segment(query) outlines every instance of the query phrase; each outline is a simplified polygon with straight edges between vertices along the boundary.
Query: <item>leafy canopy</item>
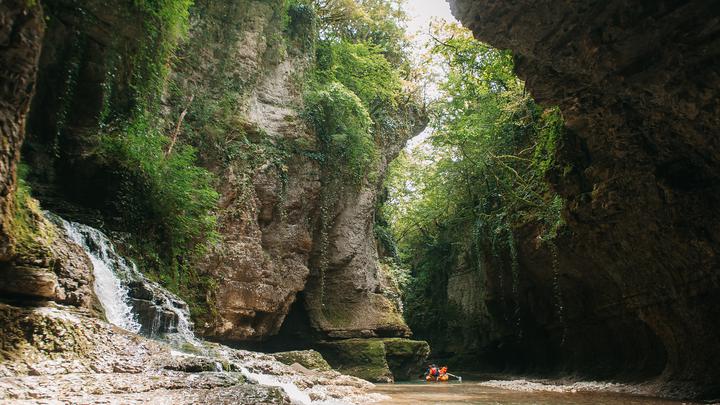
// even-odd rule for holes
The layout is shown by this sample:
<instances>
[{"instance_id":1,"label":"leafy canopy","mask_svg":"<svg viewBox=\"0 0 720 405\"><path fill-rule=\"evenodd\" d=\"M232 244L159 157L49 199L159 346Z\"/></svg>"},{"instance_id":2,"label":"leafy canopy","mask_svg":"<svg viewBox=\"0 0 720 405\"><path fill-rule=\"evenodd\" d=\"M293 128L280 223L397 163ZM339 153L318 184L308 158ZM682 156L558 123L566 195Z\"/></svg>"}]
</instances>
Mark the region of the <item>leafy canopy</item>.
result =
<instances>
[{"instance_id":1,"label":"leafy canopy","mask_svg":"<svg viewBox=\"0 0 720 405\"><path fill-rule=\"evenodd\" d=\"M404 53L404 28L401 23L405 18L398 0L366 0L356 1L334 0L315 0L315 6L319 20L320 37L317 43L315 72L305 91L305 117L315 129L321 142L325 164L335 176L339 175L356 185L373 173L373 169L379 156L375 139L376 134L382 130L378 116L397 107L398 101L403 90L400 72Z\"/></svg>"},{"instance_id":2,"label":"leafy canopy","mask_svg":"<svg viewBox=\"0 0 720 405\"><path fill-rule=\"evenodd\" d=\"M513 283L516 283L517 260L513 229L523 223L532 222L541 224L544 239L552 239L562 224L560 213L563 201L549 190L545 181L546 172L553 168L556 143L563 125L558 109L545 109L536 104L525 90L524 83L513 74L513 56L475 40L467 30L452 24L434 25L431 58L440 63L445 75L439 86L439 95L431 110L432 135L411 154L405 154L394 162L387 183L389 198L384 209L399 247L401 260L412 269L413 279L406 291L406 314L411 327L421 336L429 338L438 331L448 331L451 323L468 321L455 319L447 306L447 270L459 267L482 270L480 264L484 258L512 258Z\"/></svg>"}]
</instances>

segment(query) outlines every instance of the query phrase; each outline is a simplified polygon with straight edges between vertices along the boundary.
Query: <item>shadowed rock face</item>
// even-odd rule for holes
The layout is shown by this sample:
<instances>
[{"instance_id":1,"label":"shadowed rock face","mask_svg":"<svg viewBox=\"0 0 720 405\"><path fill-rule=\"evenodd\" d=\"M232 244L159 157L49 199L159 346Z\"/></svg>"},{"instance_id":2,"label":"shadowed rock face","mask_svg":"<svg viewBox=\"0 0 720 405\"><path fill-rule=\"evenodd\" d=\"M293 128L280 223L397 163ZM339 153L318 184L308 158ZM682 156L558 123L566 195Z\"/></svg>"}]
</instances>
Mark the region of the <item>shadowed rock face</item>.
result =
<instances>
[{"instance_id":1,"label":"shadowed rock face","mask_svg":"<svg viewBox=\"0 0 720 405\"><path fill-rule=\"evenodd\" d=\"M0 260L9 260L13 254L13 241L11 223L16 185L16 171L20 150L24 136L26 117L34 91L37 69L37 63L40 53L44 30L42 9L37 6L29 8L24 0L14 0L0 3L0 43L2 47L0 54Z\"/></svg>"},{"instance_id":2,"label":"shadowed rock face","mask_svg":"<svg viewBox=\"0 0 720 405\"><path fill-rule=\"evenodd\" d=\"M536 246L533 229L524 230L521 252L525 328L533 330L537 341L526 340L520 355L528 364L543 357L533 344L554 346L560 366L578 371L589 370L597 353L609 354L608 369L637 375L663 371L663 380L691 382L701 395L718 395L720 354L720 315L716 298L720 288L718 265L720 246L720 144L717 133L720 128L720 44L719 3L712 1L586 1L582 2L450 0L453 12L479 39L497 47L512 50L516 56L516 70L538 102L561 107L569 130L557 152L557 168L548 179L555 191L567 199L564 214L570 233L559 241L560 285L565 295L565 327L553 316L553 296L550 254ZM508 295L488 281L489 295ZM563 347L560 343L564 328L566 337Z\"/></svg>"},{"instance_id":3,"label":"shadowed rock face","mask_svg":"<svg viewBox=\"0 0 720 405\"><path fill-rule=\"evenodd\" d=\"M284 24L285 2L244 0L232 2L199 1L193 8L188 36L176 52L162 104L164 123L170 134L183 114L182 140L196 147L201 164L216 174L220 204L218 215L220 239L207 256L190 265L202 276L213 280L211 291L205 291L208 303L203 309L206 315L196 326L198 333L210 339L235 342L264 340L278 332L299 292L311 290L302 306L318 335L338 337L401 336L410 334L392 297L398 294L379 269L372 224L378 192L387 164L397 154L407 138L418 132L425 122L416 111L398 112L398 120L408 127L386 137L376 171L380 176L356 190L344 190L336 195L329 246L330 263L322 302L314 300L318 230L323 174L317 156L319 148L316 137L301 118L304 74L314 61L312 49L287 36ZM123 173L96 152L103 130L98 123L109 108L112 120L122 121L139 102L132 84L139 68L134 62L150 42L144 30L151 18L133 3L111 4L106 0L56 0L43 3L48 20L38 72L38 86L28 119L28 139L23 151L24 162L31 168L29 180L43 207L71 219L113 230L123 230L116 202L124 183ZM38 288L49 290L55 280L38 279ZM243 153L249 142L256 149Z\"/></svg>"}]
</instances>

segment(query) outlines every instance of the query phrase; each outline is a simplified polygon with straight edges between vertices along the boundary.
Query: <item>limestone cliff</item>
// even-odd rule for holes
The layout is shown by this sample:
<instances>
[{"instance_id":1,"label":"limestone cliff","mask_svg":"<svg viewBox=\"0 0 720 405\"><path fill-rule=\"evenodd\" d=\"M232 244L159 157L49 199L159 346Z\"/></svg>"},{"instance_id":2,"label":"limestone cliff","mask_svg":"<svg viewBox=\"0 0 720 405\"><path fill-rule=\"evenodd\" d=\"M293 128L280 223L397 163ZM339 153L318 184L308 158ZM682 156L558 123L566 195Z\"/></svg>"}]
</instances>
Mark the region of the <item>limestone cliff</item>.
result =
<instances>
[{"instance_id":1,"label":"limestone cliff","mask_svg":"<svg viewBox=\"0 0 720 405\"><path fill-rule=\"evenodd\" d=\"M93 278L89 260L78 246L68 242L55 226L44 218L36 201L28 195L27 186L18 180L17 173L21 146L25 136L26 118L34 92L42 41L45 33L44 15L41 7L21 1L13 1L0 4L0 43L4 44L0 57L0 144L0 270L0 294L4 301L31 302L53 301L102 312L92 291Z\"/></svg>"},{"instance_id":2,"label":"limestone cliff","mask_svg":"<svg viewBox=\"0 0 720 405\"><path fill-rule=\"evenodd\" d=\"M559 275L552 274L552 253L539 245L532 225L521 230L520 307L521 339L513 320L505 321L501 301L514 299L508 283L499 284L503 273L507 282L509 270L487 263L486 279L472 281L480 284L479 303L487 306L499 336L480 338L479 349L543 369L568 370L606 376L662 375L662 381L694 384L695 394L718 396L719 329L716 299L720 286L718 275L718 181L720 162L716 133L720 127L718 7L713 1L587 2L452 0L453 13L484 42L514 51L517 72L538 101L562 108L568 130L557 153L557 168L547 179L555 190L567 200L563 215L569 231L559 238ZM556 308L556 283L563 296L563 317L558 316Z\"/></svg>"},{"instance_id":3,"label":"limestone cliff","mask_svg":"<svg viewBox=\"0 0 720 405\"><path fill-rule=\"evenodd\" d=\"M188 139L196 144L205 163L215 171L219 177L221 241L199 267L216 281L212 297L218 315L199 326L207 337L233 341L261 340L277 333L300 291L306 298L303 307L316 331L334 337L373 336L378 332L395 336L409 334L397 307L382 294L391 286L383 285L372 233L372 215L385 168L404 142L423 125L420 114L397 112L407 126L391 136L392 142L382 145L383 157L378 164L379 179L366 183L358 190L333 190L334 209L328 249L331 263L324 277L323 302L316 299L317 262L322 191L329 193L318 158L318 140L301 118L303 83L306 73L314 64L313 50L307 38L298 38L282 30L282 2L250 2L242 5L198 4L194 12L191 33L174 74L177 89L170 103L183 108L183 100L192 100L187 109ZM208 113L208 106L224 105ZM338 314L330 321L326 320L329 313Z\"/></svg>"},{"instance_id":4,"label":"limestone cliff","mask_svg":"<svg viewBox=\"0 0 720 405\"><path fill-rule=\"evenodd\" d=\"M196 148L199 164L213 173L220 200L217 212L219 238L206 253L187 262L189 256L178 260L193 281L187 281L199 333L210 339L237 342L262 340L278 332L292 304L302 296L296 307L308 314L314 339L410 335L394 298L397 293L380 269L373 231L373 215L386 167L407 140L424 127L424 114L411 101L388 113L397 129L375 136L380 155L373 172L358 188L331 188L323 171L317 137L302 119L304 83L315 62L312 32L298 33L289 32L286 1L244 1L232 2L196 1L191 11L188 35L181 40L172 58L161 52L168 29L158 15L130 1L108 7L103 0L62 0L43 3L49 21L39 63L38 84L29 119L28 138L22 157L29 167L28 181L43 207L79 221L101 227L124 241L129 233L138 232L123 210L143 209L142 198L125 199L128 190L142 197L142 182L109 158L100 145L108 134L121 134L123 123L158 99L160 126L170 139ZM327 227L321 231L322 195L332 197ZM317 257L327 253L329 265L321 272ZM137 252L138 237L125 244L128 252ZM324 232L329 235L328 244L320 243Z\"/></svg>"}]
</instances>

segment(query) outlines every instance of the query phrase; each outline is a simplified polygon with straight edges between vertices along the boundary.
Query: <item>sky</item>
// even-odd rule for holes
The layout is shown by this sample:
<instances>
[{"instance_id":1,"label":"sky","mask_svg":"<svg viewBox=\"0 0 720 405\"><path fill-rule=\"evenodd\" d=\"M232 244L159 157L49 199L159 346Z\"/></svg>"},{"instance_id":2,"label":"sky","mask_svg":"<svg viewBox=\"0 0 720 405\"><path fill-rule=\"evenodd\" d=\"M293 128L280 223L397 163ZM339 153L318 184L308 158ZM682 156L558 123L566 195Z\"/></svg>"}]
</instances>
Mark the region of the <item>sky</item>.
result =
<instances>
[{"instance_id":1,"label":"sky","mask_svg":"<svg viewBox=\"0 0 720 405\"><path fill-rule=\"evenodd\" d=\"M429 38L427 33L430 22L434 19L442 19L449 22L455 22L456 20L451 13L449 5L445 0L406 0L404 8L410 19L408 22L408 33L415 37L414 44L417 49L416 54L424 53L426 44ZM424 132L407 142L406 150L410 153L414 148L422 143L433 132L429 126Z\"/></svg>"},{"instance_id":2,"label":"sky","mask_svg":"<svg viewBox=\"0 0 720 405\"><path fill-rule=\"evenodd\" d=\"M408 32L412 34L416 34L420 32L427 32L428 25L433 18L438 17L450 21L456 21L451 13L449 5L445 0L406 0L405 9L411 19L408 23Z\"/></svg>"}]
</instances>

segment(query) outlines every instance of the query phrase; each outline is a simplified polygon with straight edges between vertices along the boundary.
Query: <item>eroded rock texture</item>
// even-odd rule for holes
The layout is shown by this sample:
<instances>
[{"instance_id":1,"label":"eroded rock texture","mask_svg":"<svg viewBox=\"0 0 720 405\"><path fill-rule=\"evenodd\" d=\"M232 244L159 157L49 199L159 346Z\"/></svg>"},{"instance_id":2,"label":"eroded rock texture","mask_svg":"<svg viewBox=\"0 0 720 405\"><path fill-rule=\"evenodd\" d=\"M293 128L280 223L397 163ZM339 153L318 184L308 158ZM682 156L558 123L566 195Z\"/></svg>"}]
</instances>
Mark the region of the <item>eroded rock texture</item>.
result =
<instances>
[{"instance_id":1,"label":"eroded rock texture","mask_svg":"<svg viewBox=\"0 0 720 405\"><path fill-rule=\"evenodd\" d=\"M188 36L182 40L172 63L154 59L153 63L172 67L164 89L145 89L148 72L143 60L166 57L149 51L159 46L146 29L158 21L134 3L110 4L103 0L59 0L45 3L49 26L39 65L38 90L33 102L23 158L31 169L29 180L43 207L63 216L107 230L133 232L122 219L127 210L144 210L141 197L129 204L120 198L143 185L102 153L102 135L119 130L132 116L134 109L161 95L161 121L169 135L179 128L179 140L196 148L200 164L216 174L220 202L218 217L220 239L205 257L187 265L210 286L194 300L198 332L210 339L239 342L262 340L277 333L299 293L315 287L321 194L324 184L318 140L300 116L303 109L303 83L316 58L311 39L286 31L286 2L245 0L230 2L200 1L193 5ZM398 152L404 142L425 124L416 110L397 111L397 133L385 134L375 178L358 189L335 190L328 253L331 262L321 303L311 291L300 306L319 335L336 337L401 336L409 333L394 299L398 294L380 271L372 226L377 195L387 164Z\"/></svg>"},{"instance_id":2,"label":"eroded rock texture","mask_svg":"<svg viewBox=\"0 0 720 405\"><path fill-rule=\"evenodd\" d=\"M713 1L595 1L587 2L450 0L454 14L482 40L500 48L510 48L516 56L516 70L537 100L547 105L560 105L569 130L557 153L557 170L548 178L554 189L567 200L564 214L570 233L559 240L560 284L564 297L564 324L560 323L554 307L553 278L550 253L538 247L533 229L523 229L521 281L524 309L520 322L528 334L516 353L528 364L535 362L578 371L593 370L606 374L637 376L662 372L663 380L692 384L701 395L718 395L720 357L717 296L720 289L718 262L720 231L719 201L720 149L717 134L720 124L720 32L718 3ZM488 270L488 306L499 306L499 297L511 295L499 289L493 273Z\"/></svg>"},{"instance_id":3,"label":"eroded rock texture","mask_svg":"<svg viewBox=\"0 0 720 405\"><path fill-rule=\"evenodd\" d=\"M412 108L396 111L397 132L384 135L378 147L382 155L375 169L376 176L359 187L341 187L329 181L319 160L320 146L315 135L300 116L303 108L303 82L308 80L315 57L311 38L298 37L283 31L283 2L244 1L239 4L201 3L194 10L190 37L172 76L178 90L167 100L175 107L174 118L187 106L187 123L192 129L183 135L198 148L203 164L218 174L221 197L219 218L222 240L198 267L217 282L212 298L217 315L198 326L206 337L226 341L262 340L278 333L292 305L302 293L297 307L306 312L313 331L306 339L328 336L336 338L383 336L404 336L409 334L396 302L388 298L398 294L380 271L373 229L373 214L386 168L405 142L424 127L424 116ZM323 208L328 209L327 247L321 241ZM321 272L318 262L319 255L328 255L329 266Z\"/></svg>"},{"instance_id":4,"label":"eroded rock texture","mask_svg":"<svg viewBox=\"0 0 720 405\"><path fill-rule=\"evenodd\" d=\"M26 117L34 91L37 69L37 63L40 53L44 30L42 9L38 6L28 6L27 2L19 0L0 3L0 43L2 47L0 54L0 260L8 260L13 254L12 218L14 211L14 199L16 187L16 171L25 130Z\"/></svg>"},{"instance_id":5,"label":"eroded rock texture","mask_svg":"<svg viewBox=\"0 0 720 405\"><path fill-rule=\"evenodd\" d=\"M321 370L298 369L282 364L269 355L235 350L211 343L197 348L198 354L187 354L173 350L168 344L133 334L67 307L20 308L0 303L0 401L7 403L22 402L156 404L291 404L307 398L321 402L371 403L377 401L377 395L368 392L372 385L362 380L325 369ZM292 400L280 385L296 387Z\"/></svg>"},{"instance_id":6,"label":"eroded rock texture","mask_svg":"<svg viewBox=\"0 0 720 405\"><path fill-rule=\"evenodd\" d=\"M91 288L93 280L89 259L79 247L67 241L50 222L43 217L36 202L23 193L18 192L17 170L20 157L20 148L25 137L26 118L35 89L37 71L45 29L44 14L40 5L22 1L10 1L0 4L0 125L0 297L4 300L36 301L49 300L81 307L100 310Z\"/></svg>"}]
</instances>

